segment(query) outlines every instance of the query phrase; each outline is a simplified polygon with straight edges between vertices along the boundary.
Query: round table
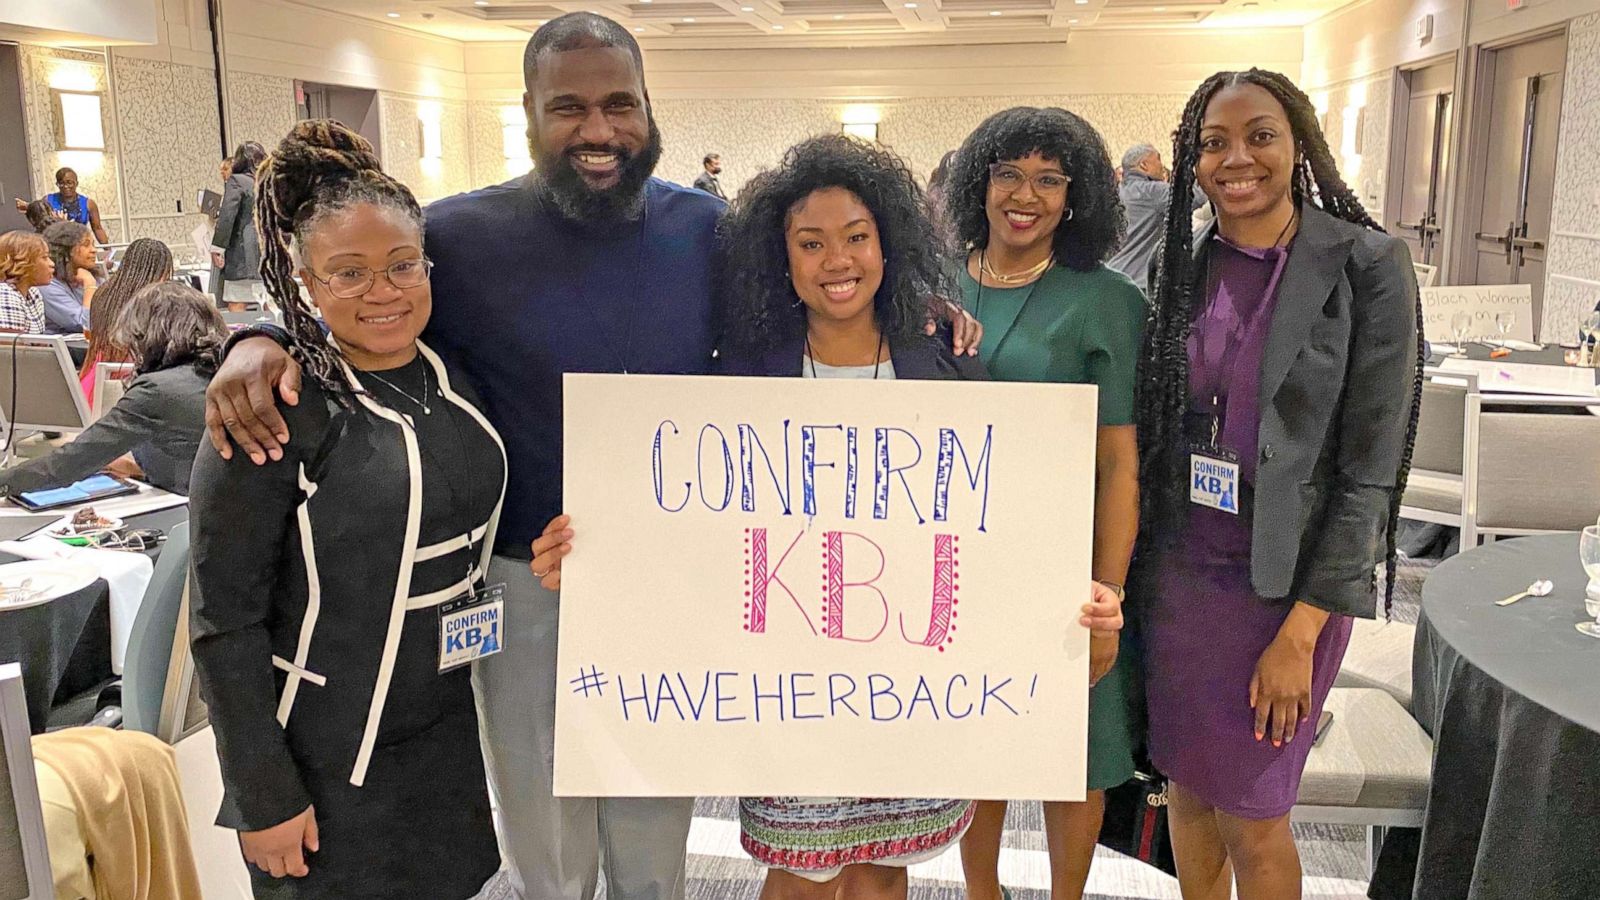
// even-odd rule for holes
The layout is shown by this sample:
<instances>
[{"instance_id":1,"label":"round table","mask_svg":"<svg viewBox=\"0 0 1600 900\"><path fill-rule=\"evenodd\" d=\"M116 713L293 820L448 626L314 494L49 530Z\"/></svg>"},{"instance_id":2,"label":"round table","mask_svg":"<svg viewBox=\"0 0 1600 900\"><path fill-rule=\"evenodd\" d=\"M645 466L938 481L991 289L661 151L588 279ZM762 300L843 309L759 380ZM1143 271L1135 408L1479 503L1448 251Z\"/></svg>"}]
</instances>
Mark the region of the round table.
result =
<instances>
[{"instance_id":1,"label":"round table","mask_svg":"<svg viewBox=\"0 0 1600 900\"><path fill-rule=\"evenodd\" d=\"M43 734L54 702L70 698L113 679L111 667L111 637L108 585L101 579L86 588L39 605L12 610L0 609L0 662L21 662L25 699L32 731ZM129 517L126 524L131 528L168 530L188 518L186 506ZM0 563L16 562L20 558L0 551ZM159 555L159 549L146 552L154 559Z\"/></svg>"},{"instance_id":2,"label":"round table","mask_svg":"<svg viewBox=\"0 0 1600 900\"><path fill-rule=\"evenodd\" d=\"M1582 601L1587 580L1578 561L1578 535L1562 534L1505 540L1474 549L1442 563L1426 580L1414 651L1413 714L1434 735L1434 771L1420 844L1414 894L1416 900L1543 900L1600 897L1600 641L1579 633L1573 625L1588 618ZM1554 581L1554 593L1503 607L1494 605L1540 578Z\"/></svg>"}]
</instances>

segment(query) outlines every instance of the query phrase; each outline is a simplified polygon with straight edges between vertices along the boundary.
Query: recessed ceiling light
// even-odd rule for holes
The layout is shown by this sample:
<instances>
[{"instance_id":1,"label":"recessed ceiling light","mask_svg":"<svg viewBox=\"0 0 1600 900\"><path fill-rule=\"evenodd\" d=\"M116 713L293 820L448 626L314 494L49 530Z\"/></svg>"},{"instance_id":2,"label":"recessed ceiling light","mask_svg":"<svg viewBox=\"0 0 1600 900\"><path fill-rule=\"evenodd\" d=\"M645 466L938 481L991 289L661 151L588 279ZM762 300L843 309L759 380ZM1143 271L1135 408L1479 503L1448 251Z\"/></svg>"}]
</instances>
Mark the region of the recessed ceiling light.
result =
<instances>
[{"instance_id":1,"label":"recessed ceiling light","mask_svg":"<svg viewBox=\"0 0 1600 900\"><path fill-rule=\"evenodd\" d=\"M385 15L390 18L399 18L401 13L396 12L390 12Z\"/></svg>"},{"instance_id":2,"label":"recessed ceiling light","mask_svg":"<svg viewBox=\"0 0 1600 900\"><path fill-rule=\"evenodd\" d=\"M1088 0L1073 0L1078 5L1087 5Z\"/></svg>"},{"instance_id":3,"label":"recessed ceiling light","mask_svg":"<svg viewBox=\"0 0 1600 900\"><path fill-rule=\"evenodd\" d=\"M779 24L773 25L773 30L784 30L785 25Z\"/></svg>"},{"instance_id":4,"label":"recessed ceiling light","mask_svg":"<svg viewBox=\"0 0 1600 900\"><path fill-rule=\"evenodd\" d=\"M913 2L904 3L904 8L909 9L914 9L918 8L918 4Z\"/></svg>"},{"instance_id":5,"label":"recessed ceiling light","mask_svg":"<svg viewBox=\"0 0 1600 900\"><path fill-rule=\"evenodd\" d=\"M742 12L754 12L755 8L752 6L742 6L741 9Z\"/></svg>"},{"instance_id":6,"label":"recessed ceiling light","mask_svg":"<svg viewBox=\"0 0 1600 900\"><path fill-rule=\"evenodd\" d=\"M634 27L633 30L636 33L643 33L645 29L641 27Z\"/></svg>"},{"instance_id":7,"label":"recessed ceiling light","mask_svg":"<svg viewBox=\"0 0 1600 900\"><path fill-rule=\"evenodd\" d=\"M835 20L842 20L846 17L841 14L835 14L832 18Z\"/></svg>"},{"instance_id":8,"label":"recessed ceiling light","mask_svg":"<svg viewBox=\"0 0 1600 900\"><path fill-rule=\"evenodd\" d=\"M992 11L988 14L993 17L997 17L1002 15L1002 11Z\"/></svg>"},{"instance_id":9,"label":"recessed ceiling light","mask_svg":"<svg viewBox=\"0 0 1600 900\"><path fill-rule=\"evenodd\" d=\"M481 7L485 7L489 5L488 0L474 0L475 5Z\"/></svg>"},{"instance_id":10,"label":"recessed ceiling light","mask_svg":"<svg viewBox=\"0 0 1600 900\"><path fill-rule=\"evenodd\" d=\"M692 17L687 17L682 20L685 23L693 23L697 20Z\"/></svg>"},{"instance_id":11,"label":"recessed ceiling light","mask_svg":"<svg viewBox=\"0 0 1600 900\"><path fill-rule=\"evenodd\" d=\"M1080 20L1076 18L1072 18L1068 20L1070 24L1078 24Z\"/></svg>"}]
</instances>

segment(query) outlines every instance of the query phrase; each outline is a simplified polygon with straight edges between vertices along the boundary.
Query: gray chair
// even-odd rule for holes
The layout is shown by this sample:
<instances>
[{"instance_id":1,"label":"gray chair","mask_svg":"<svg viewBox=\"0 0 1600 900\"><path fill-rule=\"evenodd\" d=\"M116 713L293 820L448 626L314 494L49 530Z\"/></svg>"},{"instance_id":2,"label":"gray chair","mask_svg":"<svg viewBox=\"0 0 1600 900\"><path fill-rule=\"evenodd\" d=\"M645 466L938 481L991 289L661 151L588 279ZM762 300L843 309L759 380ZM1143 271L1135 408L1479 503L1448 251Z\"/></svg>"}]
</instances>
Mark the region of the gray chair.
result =
<instances>
[{"instance_id":1,"label":"gray chair","mask_svg":"<svg viewBox=\"0 0 1600 900\"><path fill-rule=\"evenodd\" d=\"M22 432L52 431L59 432L78 432L90 425L89 409L64 339L60 336L0 335L0 423L13 423L16 430ZM8 458L14 448L7 447Z\"/></svg>"},{"instance_id":2,"label":"gray chair","mask_svg":"<svg viewBox=\"0 0 1600 900\"><path fill-rule=\"evenodd\" d=\"M51 900L55 895L32 751L30 732L20 666L15 663L0 664L0 900Z\"/></svg>"},{"instance_id":3,"label":"gray chair","mask_svg":"<svg viewBox=\"0 0 1600 900\"><path fill-rule=\"evenodd\" d=\"M1412 663L1416 629L1414 625L1396 621L1357 619L1354 623L1350 641L1335 681L1335 688L1370 688L1383 691L1395 699L1404 709L1409 710L1412 697Z\"/></svg>"},{"instance_id":4,"label":"gray chair","mask_svg":"<svg viewBox=\"0 0 1600 900\"><path fill-rule=\"evenodd\" d=\"M1590 400L1559 397L1497 395L1484 401L1491 408L1480 413L1476 428L1477 442L1468 446L1470 468L1477 482L1469 488L1474 499L1473 522L1476 534L1490 541L1499 536L1578 531L1595 522L1600 510L1600 416L1586 414L1600 407L1600 397ZM1462 548L1470 547L1463 534Z\"/></svg>"},{"instance_id":5,"label":"gray chair","mask_svg":"<svg viewBox=\"0 0 1600 900\"><path fill-rule=\"evenodd\" d=\"M161 737L161 716L182 608L189 567L189 523L184 522L170 528L131 629L124 665L122 701L125 727ZM187 654L186 643L180 650Z\"/></svg>"},{"instance_id":6,"label":"gray chair","mask_svg":"<svg viewBox=\"0 0 1600 900\"><path fill-rule=\"evenodd\" d=\"M130 363L110 363L102 362L96 364L94 385L90 411L91 420L96 421L118 402L126 392L128 380L134 376L134 366Z\"/></svg>"},{"instance_id":7,"label":"gray chair","mask_svg":"<svg viewBox=\"0 0 1600 900\"><path fill-rule=\"evenodd\" d=\"M1413 718L1391 695L1379 689L1334 687L1324 707L1334 718L1322 741L1311 750L1291 817L1292 821L1366 826L1369 871L1375 866L1383 829L1390 827L1421 827L1431 780L1432 741Z\"/></svg>"},{"instance_id":8,"label":"gray chair","mask_svg":"<svg viewBox=\"0 0 1600 900\"><path fill-rule=\"evenodd\" d=\"M1425 374L1412 466L1400 513L1404 518L1456 527L1462 529L1461 546L1467 548L1477 545L1471 489L1478 483L1471 469L1474 459L1469 450L1477 441L1476 429L1481 401L1476 374L1427 368Z\"/></svg>"}]
</instances>

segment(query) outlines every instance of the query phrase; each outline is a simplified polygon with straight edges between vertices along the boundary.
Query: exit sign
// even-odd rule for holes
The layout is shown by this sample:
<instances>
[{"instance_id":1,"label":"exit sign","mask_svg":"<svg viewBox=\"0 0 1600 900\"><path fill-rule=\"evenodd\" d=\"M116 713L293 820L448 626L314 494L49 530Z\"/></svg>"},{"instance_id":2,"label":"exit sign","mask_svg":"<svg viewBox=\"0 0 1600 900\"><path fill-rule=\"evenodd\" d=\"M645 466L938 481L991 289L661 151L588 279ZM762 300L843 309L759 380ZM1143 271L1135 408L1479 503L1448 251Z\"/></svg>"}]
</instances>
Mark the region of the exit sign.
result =
<instances>
[{"instance_id":1,"label":"exit sign","mask_svg":"<svg viewBox=\"0 0 1600 900\"><path fill-rule=\"evenodd\" d=\"M1516 10L1521 8L1526 4L1526 0L1506 0L1506 5L1508 10Z\"/></svg>"}]
</instances>

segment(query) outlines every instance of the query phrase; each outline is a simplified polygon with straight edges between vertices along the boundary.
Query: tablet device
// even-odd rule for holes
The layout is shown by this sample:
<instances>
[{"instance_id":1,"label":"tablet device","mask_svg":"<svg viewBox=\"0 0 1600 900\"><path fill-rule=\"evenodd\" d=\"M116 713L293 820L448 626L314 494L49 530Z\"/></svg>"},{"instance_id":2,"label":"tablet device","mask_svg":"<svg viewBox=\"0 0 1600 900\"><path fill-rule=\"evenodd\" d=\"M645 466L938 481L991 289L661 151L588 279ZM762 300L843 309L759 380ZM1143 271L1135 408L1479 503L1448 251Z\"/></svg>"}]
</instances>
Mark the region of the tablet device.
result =
<instances>
[{"instance_id":1,"label":"tablet device","mask_svg":"<svg viewBox=\"0 0 1600 900\"><path fill-rule=\"evenodd\" d=\"M97 474L64 487L22 492L11 498L18 506L36 512L84 504L108 498L137 493L138 485L114 476L103 474Z\"/></svg>"}]
</instances>

